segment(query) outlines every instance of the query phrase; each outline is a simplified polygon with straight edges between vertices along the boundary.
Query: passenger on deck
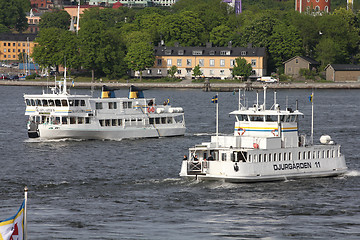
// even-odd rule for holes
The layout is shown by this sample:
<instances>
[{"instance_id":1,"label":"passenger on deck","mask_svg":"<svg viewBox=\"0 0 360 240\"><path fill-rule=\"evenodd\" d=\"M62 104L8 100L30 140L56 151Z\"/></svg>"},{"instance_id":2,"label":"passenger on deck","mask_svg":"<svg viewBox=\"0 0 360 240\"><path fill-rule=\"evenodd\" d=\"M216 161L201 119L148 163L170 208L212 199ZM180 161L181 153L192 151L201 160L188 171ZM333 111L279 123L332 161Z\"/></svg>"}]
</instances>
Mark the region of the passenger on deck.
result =
<instances>
[{"instance_id":1,"label":"passenger on deck","mask_svg":"<svg viewBox=\"0 0 360 240\"><path fill-rule=\"evenodd\" d=\"M148 106L153 106L153 100L151 100L148 102Z\"/></svg>"},{"instance_id":2,"label":"passenger on deck","mask_svg":"<svg viewBox=\"0 0 360 240\"><path fill-rule=\"evenodd\" d=\"M208 158L208 161L213 161L214 160L211 154L210 154Z\"/></svg>"},{"instance_id":3,"label":"passenger on deck","mask_svg":"<svg viewBox=\"0 0 360 240\"><path fill-rule=\"evenodd\" d=\"M198 161L198 158L196 154L193 158L193 161Z\"/></svg>"},{"instance_id":4,"label":"passenger on deck","mask_svg":"<svg viewBox=\"0 0 360 240\"><path fill-rule=\"evenodd\" d=\"M187 156L185 154L183 160L188 160Z\"/></svg>"}]
</instances>

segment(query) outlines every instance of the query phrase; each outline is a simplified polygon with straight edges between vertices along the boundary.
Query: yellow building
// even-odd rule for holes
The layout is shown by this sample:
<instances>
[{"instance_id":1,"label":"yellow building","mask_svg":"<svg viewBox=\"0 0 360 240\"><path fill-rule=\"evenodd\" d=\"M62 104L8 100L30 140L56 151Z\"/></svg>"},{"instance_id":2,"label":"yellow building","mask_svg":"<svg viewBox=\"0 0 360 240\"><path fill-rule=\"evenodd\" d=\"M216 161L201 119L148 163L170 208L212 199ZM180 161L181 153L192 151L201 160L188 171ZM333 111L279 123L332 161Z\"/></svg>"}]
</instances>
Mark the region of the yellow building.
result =
<instances>
[{"instance_id":1,"label":"yellow building","mask_svg":"<svg viewBox=\"0 0 360 240\"><path fill-rule=\"evenodd\" d=\"M253 71L251 77L256 78L266 75L266 52L265 48L253 48L250 44L247 48L241 47L231 47L231 45L227 47L213 47L209 42L206 47L182 47L178 45L174 47L161 46L155 47L155 53L156 59L153 67L143 72L143 77L163 77L168 75L168 71L174 64L178 70L175 76L181 78L191 78L192 76L194 67L199 65L203 77L212 78L222 78L220 79L232 78L232 70L235 64L235 59L239 57L246 59L246 61L252 65Z\"/></svg>"},{"instance_id":2,"label":"yellow building","mask_svg":"<svg viewBox=\"0 0 360 240\"><path fill-rule=\"evenodd\" d=\"M19 59L18 57L21 52L27 53L27 54L31 55L34 47L35 45L34 41L36 37L36 34L20 34L6 33L2 33L4 34L0 34L0 61L18 61Z\"/></svg>"}]
</instances>

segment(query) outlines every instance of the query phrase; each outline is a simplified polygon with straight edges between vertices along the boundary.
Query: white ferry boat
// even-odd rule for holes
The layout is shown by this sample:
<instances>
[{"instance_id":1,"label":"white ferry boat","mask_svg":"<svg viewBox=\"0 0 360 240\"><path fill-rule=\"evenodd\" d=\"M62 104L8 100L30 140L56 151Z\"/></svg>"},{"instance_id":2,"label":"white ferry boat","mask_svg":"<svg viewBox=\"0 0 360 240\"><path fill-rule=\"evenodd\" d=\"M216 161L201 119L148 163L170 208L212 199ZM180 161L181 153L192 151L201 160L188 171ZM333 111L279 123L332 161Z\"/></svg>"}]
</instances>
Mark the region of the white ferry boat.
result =
<instances>
[{"instance_id":1,"label":"white ferry boat","mask_svg":"<svg viewBox=\"0 0 360 240\"><path fill-rule=\"evenodd\" d=\"M137 138L160 137L175 136L184 135L186 129L183 109L180 107L171 107L169 100L163 104L157 105L154 98L144 98L142 90L133 86L130 87L129 96L122 98L115 98L115 91L103 85L101 98L94 98L89 95L73 95L68 93L66 85L66 76L51 89L51 93L43 93L39 95L24 95L26 106L26 110L25 115L30 116L27 125L29 138L54 139L70 138L75 139L118 139Z\"/></svg>"},{"instance_id":2,"label":"white ferry boat","mask_svg":"<svg viewBox=\"0 0 360 240\"><path fill-rule=\"evenodd\" d=\"M313 137L307 140L305 135L299 135L298 123L299 117L304 115L297 108L294 112L290 107L282 111L276 101L276 91L274 95L274 104L270 109L266 109L266 87L264 87L264 103L259 106L258 102L251 107L245 107L239 99L239 109L230 113L236 117L234 133L229 136L211 136L211 142L205 142L189 149L189 159L185 154L180 173L180 177L208 180L222 180L230 182L244 182L271 181L313 177L326 177L344 174L347 170L345 159L340 150L340 146L334 143L328 135L321 136L319 145L313 145ZM311 131L313 136L313 117Z\"/></svg>"}]
</instances>

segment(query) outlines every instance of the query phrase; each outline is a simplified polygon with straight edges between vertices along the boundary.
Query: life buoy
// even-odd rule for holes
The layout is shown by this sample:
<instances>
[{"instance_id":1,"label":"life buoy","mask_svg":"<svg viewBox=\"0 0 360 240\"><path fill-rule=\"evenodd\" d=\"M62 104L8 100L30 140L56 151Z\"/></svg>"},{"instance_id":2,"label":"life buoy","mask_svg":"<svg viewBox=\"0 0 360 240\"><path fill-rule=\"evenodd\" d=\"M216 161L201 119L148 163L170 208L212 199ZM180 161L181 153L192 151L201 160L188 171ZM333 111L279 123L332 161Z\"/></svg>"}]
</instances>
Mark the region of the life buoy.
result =
<instances>
[{"instance_id":1,"label":"life buoy","mask_svg":"<svg viewBox=\"0 0 360 240\"><path fill-rule=\"evenodd\" d=\"M253 147L256 149L260 148L259 147L259 144L255 143L253 143Z\"/></svg>"},{"instance_id":2,"label":"life buoy","mask_svg":"<svg viewBox=\"0 0 360 240\"><path fill-rule=\"evenodd\" d=\"M155 112L155 108L153 107L148 107L147 109L148 113Z\"/></svg>"},{"instance_id":3,"label":"life buoy","mask_svg":"<svg viewBox=\"0 0 360 240\"><path fill-rule=\"evenodd\" d=\"M238 131L239 136L240 135L245 135L243 134L247 131L243 128L239 128Z\"/></svg>"},{"instance_id":4,"label":"life buoy","mask_svg":"<svg viewBox=\"0 0 360 240\"><path fill-rule=\"evenodd\" d=\"M278 134L274 132L278 131L276 130L278 129L273 129L271 132L274 136L278 136Z\"/></svg>"}]
</instances>

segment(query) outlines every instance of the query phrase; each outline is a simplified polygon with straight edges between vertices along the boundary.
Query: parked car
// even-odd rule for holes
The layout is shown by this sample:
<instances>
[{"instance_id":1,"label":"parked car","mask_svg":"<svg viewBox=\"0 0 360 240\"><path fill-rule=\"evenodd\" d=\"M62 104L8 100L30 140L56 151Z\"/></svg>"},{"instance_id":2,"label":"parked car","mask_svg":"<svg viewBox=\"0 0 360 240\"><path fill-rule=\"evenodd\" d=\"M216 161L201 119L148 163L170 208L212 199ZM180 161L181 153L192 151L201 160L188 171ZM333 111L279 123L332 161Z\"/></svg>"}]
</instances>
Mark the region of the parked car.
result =
<instances>
[{"instance_id":1,"label":"parked car","mask_svg":"<svg viewBox=\"0 0 360 240\"><path fill-rule=\"evenodd\" d=\"M19 80L19 76L17 75L11 75L11 77L10 75L8 79L11 80Z\"/></svg>"},{"instance_id":2,"label":"parked car","mask_svg":"<svg viewBox=\"0 0 360 240\"><path fill-rule=\"evenodd\" d=\"M8 76L4 74L1 74L0 77L1 80L7 80L8 78Z\"/></svg>"},{"instance_id":3,"label":"parked car","mask_svg":"<svg viewBox=\"0 0 360 240\"><path fill-rule=\"evenodd\" d=\"M262 76L264 77L260 77L256 80L258 81L266 83L276 83L279 81L275 78L270 76Z\"/></svg>"}]
</instances>

